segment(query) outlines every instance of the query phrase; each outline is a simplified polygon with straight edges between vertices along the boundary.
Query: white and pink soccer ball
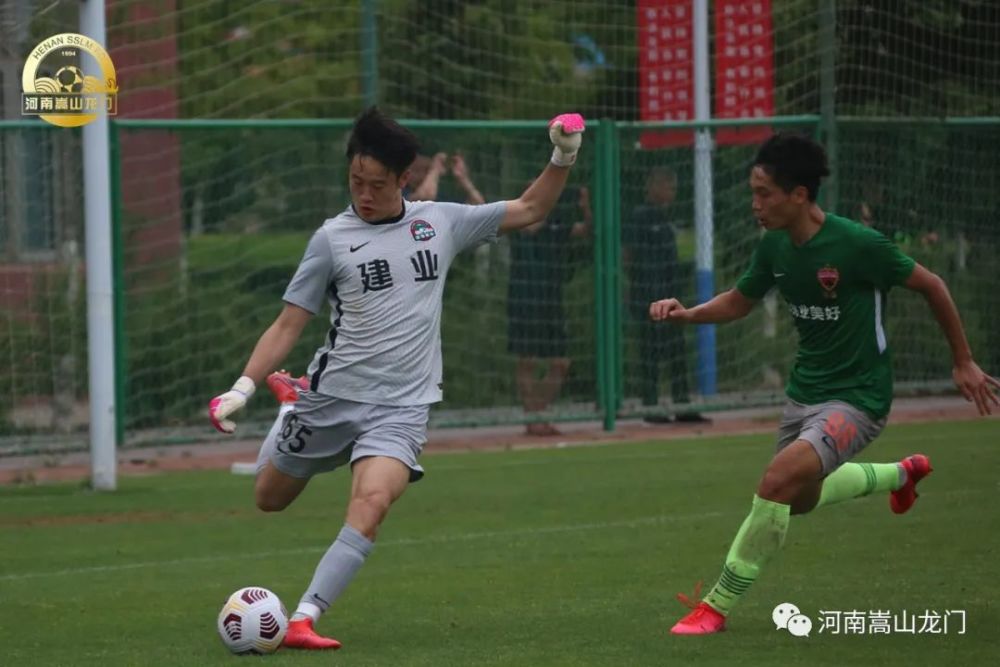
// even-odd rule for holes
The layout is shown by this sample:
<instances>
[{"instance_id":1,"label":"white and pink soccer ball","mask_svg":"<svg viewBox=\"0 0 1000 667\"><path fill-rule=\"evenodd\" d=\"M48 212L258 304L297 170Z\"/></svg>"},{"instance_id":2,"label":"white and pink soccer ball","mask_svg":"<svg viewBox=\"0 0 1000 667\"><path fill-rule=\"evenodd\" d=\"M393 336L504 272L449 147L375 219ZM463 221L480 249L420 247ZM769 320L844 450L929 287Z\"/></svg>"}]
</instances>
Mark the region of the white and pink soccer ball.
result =
<instances>
[{"instance_id":1,"label":"white and pink soccer ball","mask_svg":"<svg viewBox=\"0 0 1000 667\"><path fill-rule=\"evenodd\" d=\"M218 631L223 642L233 654L273 654L281 645L287 631L288 623L286 610L276 594L262 587L247 587L236 591L227 600L219 614L217 623Z\"/></svg>"}]
</instances>

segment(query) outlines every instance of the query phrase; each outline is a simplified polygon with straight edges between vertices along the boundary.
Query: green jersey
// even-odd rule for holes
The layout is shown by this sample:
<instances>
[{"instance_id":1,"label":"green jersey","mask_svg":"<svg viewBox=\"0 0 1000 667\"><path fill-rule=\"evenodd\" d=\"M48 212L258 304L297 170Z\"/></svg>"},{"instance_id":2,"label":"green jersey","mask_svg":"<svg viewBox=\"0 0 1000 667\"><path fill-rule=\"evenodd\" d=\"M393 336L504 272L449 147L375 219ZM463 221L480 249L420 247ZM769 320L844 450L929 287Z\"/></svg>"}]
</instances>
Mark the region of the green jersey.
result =
<instances>
[{"instance_id":1,"label":"green jersey","mask_svg":"<svg viewBox=\"0 0 1000 667\"><path fill-rule=\"evenodd\" d=\"M737 283L737 289L747 298L760 299L775 285L786 302L799 334L799 349L786 389L788 397L800 403L813 404L831 400L842 400L879 419L889 414L893 388L891 361L884 325L887 293L892 286L904 284L916 263L879 232L848 219L828 213L818 232L802 246L795 247L786 231L768 231L754 251L749 267Z\"/></svg>"}]
</instances>

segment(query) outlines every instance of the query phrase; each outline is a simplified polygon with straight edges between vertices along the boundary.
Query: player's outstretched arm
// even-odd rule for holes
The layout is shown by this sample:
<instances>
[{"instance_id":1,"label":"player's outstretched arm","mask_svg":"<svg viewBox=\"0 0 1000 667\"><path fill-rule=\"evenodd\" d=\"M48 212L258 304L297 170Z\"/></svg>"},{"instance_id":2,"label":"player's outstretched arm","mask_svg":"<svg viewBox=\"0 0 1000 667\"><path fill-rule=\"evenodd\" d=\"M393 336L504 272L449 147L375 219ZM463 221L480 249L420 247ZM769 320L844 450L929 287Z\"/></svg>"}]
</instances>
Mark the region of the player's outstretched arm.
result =
<instances>
[{"instance_id":1,"label":"player's outstretched arm","mask_svg":"<svg viewBox=\"0 0 1000 667\"><path fill-rule=\"evenodd\" d=\"M215 428L223 433L233 433L237 424L227 418L237 410L243 408L255 391L257 385L264 380L269 372L278 367L292 349L313 314L298 306L286 303L278 317L259 339L241 376L230 390L212 399L209 404L209 418Z\"/></svg>"},{"instance_id":2,"label":"player's outstretched arm","mask_svg":"<svg viewBox=\"0 0 1000 667\"><path fill-rule=\"evenodd\" d=\"M739 290L733 288L716 296L707 302L690 309L684 307L677 299L669 298L650 303L649 313L652 320L699 324L714 323L722 323L742 318L751 312L756 302L743 295Z\"/></svg>"},{"instance_id":3,"label":"player's outstretched arm","mask_svg":"<svg viewBox=\"0 0 1000 667\"><path fill-rule=\"evenodd\" d=\"M1000 381L984 373L974 361L957 308L943 279L917 263L912 273L904 284L906 288L921 293L928 303L950 346L953 358L953 379L960 392L969 401L975 403L980 414L985 416L992 413L992 409L1000 406L996 391L1000 386Z\"/></svg>"},{"instance_id":4,"label":"player's outstretched arm","mask_svg":"<svg viewBox=\"0 0 1000 667\"><path fill-rule=\"evenodd\" d=\"M552 119L549 124L549 135L554 147L550 163L517 200L507 201L505 215L499 229L500 233L515 231L544 219L555 205L566 183L570 166L575 162L585 128L584 118L578 114L562 114Z\"/></svg>"}]
</instances>

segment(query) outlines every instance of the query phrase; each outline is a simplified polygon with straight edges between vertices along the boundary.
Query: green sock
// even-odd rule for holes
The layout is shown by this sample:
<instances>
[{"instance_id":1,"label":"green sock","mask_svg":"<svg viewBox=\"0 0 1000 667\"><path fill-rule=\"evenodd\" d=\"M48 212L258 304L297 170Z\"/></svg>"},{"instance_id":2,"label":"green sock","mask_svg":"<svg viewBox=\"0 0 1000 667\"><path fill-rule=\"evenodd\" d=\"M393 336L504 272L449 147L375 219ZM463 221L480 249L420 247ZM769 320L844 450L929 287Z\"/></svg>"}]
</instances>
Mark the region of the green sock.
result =
<instances>
[{"instance_id":1,"label":"green sock","mask_svg":"<svg viewBox=\"0 0 1000 667\"><path fill-rule=\"evenodd\" d=\"M724 615L728 613L757 577L767 562L782 546L789 522L790 506L766 500L754 495L751 513L744 521L729 551L720 579L703 600Z\"/></svg>"},{"instance_id":2,"label":"green sock","mask_svg":"<svg viewBox=\"0 0 1000 667\"><path fill-rule=\"evenodd\" d=\"M899 489L905 479L905 469L898 463L886 464L846 463L824 480L817 507L828 505L878 492L886 492Z\"/></svg>"}]
</instances>

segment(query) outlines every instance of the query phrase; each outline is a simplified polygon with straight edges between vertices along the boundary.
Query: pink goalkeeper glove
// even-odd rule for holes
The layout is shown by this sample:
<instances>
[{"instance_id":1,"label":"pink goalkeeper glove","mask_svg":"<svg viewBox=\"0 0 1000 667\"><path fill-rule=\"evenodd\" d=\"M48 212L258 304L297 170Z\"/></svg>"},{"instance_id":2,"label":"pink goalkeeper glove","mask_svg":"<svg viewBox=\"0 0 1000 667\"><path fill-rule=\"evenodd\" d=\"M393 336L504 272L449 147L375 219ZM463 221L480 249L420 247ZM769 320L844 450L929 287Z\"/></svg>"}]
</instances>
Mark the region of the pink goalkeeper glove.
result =
<instances>
[{"instance_id":1,"label":"pink goalkeeper glove","mask_svg":"<svg viewBox=\"0 0 1000 667\"><path fill-rule=\"evenodd\" d=\"M552 164L562 167L569 167L575 162L577 153L582 142L582 134L585 129L585 120L580 114L569 113L558 115L549 122L549 135L554 147L551 159Z\"/></svg>"},{"instance_id":2,"label":"pink goalkeeper glove","mask_svg":"<svg viewBox=\"0 0 1000 667\"><path fill-rule=\"evenodd\" d=\"M225 418L237 410L243 408L255 391L255 382L247 376L242 376L236 382L231 389L223 394L212 399L209 404L209 418L214 427L221 432L229 434L235 431L236 423Z\"/></svg>"}]
</instances>

